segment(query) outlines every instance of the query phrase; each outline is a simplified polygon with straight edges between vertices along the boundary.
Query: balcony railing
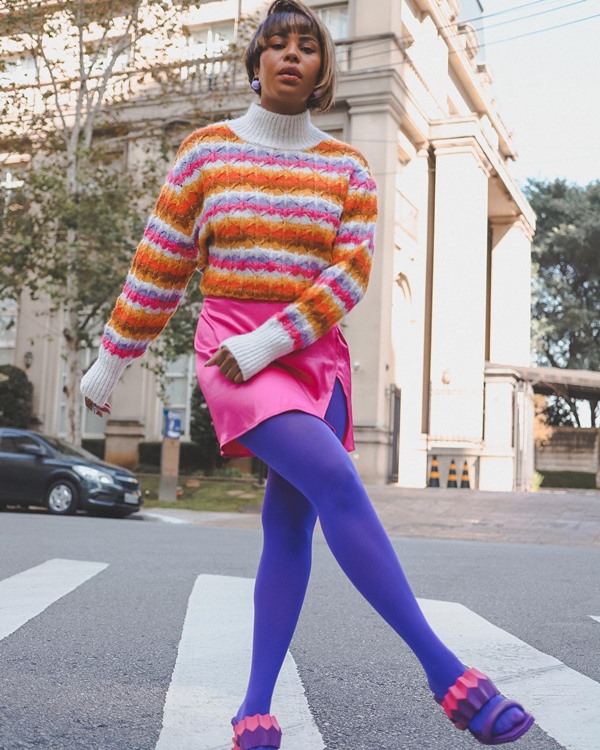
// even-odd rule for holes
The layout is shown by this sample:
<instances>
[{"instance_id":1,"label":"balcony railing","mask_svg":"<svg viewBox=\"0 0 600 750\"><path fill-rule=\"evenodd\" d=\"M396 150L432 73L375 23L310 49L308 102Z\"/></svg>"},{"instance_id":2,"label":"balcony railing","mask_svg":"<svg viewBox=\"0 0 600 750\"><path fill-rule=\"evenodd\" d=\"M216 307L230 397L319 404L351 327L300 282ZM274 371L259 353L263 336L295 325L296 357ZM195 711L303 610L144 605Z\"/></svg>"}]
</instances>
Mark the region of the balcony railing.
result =
<instances>
[{"instance_id":1,"label":"balcony railing","mask_svg":"<svg viewBox=\"0 0 600 750\"><path fill-rule=\"evenodd\" d=\"M109 81L104 99L106 106L133 104L150 100L159 100L167 95L197 96L224 94L249 87L245 66L239 55L224 54L214 57L174 61L145 68L125 68L114 74ZM60 108L63 113L68 113L75 105L75 95L81 79L75 77L59 81L55 90L49 80L34 85L27 83L12 85L5 82L0 87L0 110L6 103L18 118L17 101L24 103L29 113L34 115ZM397 51L402 48L396 35L390 33L363 37L356 37L337 41L338 65L342 74L369 67L369 59L376 55L380 60L382 55ZM87 78L88 90L102 85L102 73Z\"/></svg>"}]
</instances>

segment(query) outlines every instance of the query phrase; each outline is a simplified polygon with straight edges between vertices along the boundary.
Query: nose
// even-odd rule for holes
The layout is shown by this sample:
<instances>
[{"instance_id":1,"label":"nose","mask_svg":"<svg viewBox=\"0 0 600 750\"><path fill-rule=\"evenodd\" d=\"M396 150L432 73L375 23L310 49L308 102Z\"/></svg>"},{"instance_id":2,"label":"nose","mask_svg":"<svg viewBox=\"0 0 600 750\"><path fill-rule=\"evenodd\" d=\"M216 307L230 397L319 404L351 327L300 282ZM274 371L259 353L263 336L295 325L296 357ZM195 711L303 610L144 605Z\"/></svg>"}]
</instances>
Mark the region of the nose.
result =
<instances>
[{"instance_id":1,"label":"nose","mask_svg":"<svg viewBox=\"0 0 600 750\"><path fill-rule=\"evenodd\" d=\"M293 60L298 61L300 58L298 47L294 44L290 44L287 48L285 52L285 60Z\"/></svg>"}]
</instances>

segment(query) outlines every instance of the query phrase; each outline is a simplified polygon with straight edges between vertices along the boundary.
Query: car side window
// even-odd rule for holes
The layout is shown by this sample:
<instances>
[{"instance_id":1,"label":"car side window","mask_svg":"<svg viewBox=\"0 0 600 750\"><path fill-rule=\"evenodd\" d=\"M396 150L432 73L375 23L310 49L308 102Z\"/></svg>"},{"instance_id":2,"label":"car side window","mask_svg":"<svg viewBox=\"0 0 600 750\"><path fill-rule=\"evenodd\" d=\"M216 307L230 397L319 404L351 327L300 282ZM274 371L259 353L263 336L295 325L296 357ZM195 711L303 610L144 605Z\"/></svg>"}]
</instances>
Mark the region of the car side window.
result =
<instances>
[{"instance_id":1,"label":"car side window","mask_svg":"<svg viewBox=\"0 0 600 750\"><path fill-rule=\"evenodd\" d=\"M11 453L19 453L18 446L17 446L13 437L4 436L0 436L0 452Z\"/></svg>"},{"instance_id":2,"label":"car side window","mask_svg":"<svg viewBox=\"0 0 600 750\"><path fill-rule=\"evenodd\" d=\"M38 446L38 442L27 436L4 436L6 435L0 437L0 452L19 454L25 452L25 446L32 445Z\"/></svg>"},{"instance_id":3,"label":"car side window","mask_svg":"<svg viewBox=\"0 0 600 750\"><path fill-rule=\"evenodd\" d=\"M26 436L19 436L15 438L15 442L17 450L16 452L21 453L25 453L25 447L33 445L34 446L38 446L38 443L34 440Z\"/></svg>"}]
</instances>

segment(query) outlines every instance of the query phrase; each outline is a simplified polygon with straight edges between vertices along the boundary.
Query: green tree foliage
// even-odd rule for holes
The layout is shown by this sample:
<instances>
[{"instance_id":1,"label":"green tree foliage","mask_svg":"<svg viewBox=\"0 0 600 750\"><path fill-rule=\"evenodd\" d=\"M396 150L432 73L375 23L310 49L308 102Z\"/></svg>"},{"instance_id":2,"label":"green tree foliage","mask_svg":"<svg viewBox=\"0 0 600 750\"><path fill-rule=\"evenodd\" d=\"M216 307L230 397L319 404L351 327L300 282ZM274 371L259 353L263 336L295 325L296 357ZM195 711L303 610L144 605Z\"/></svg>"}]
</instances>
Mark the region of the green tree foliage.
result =
<instances>
[{"instance_id":1,"label":"green tree foliage","mask_svg":"<svg viewBox=\"0 0 600 750\"><path fill-rule=\"evenodd\" d=\"M14 187L0 189L0 299L18 300L20 292L31 273L33 261L31 230L31 217L27 216L26 199L23 188L24 184L22 180L15 180Z\"/></svg>"},{"instance_id":2,"label":"green tree foliage","mask_svg":"<svg viewBox=\"0 0 600 750\"><path fill-rule=\"evenodd\" d=\"M533 245L534 272L532 312L534 343L539 364L565 368L595 370L600 369L600 182L591 183L586 187L570 184L563 180L545 181L529 180L525 192L537 215L537 229ZM574 423L581 426L577 401L557 396L564 403L553 406L552 419L562 424ZM597 399L590 402L593 424L599 424L600 418Z\"/></svg>"},{"instance_id":3,"label":"green tree foliage","mask_svg":"<svg viewBox=\"0 0 600 750\"><path fill-rule=\"evenodd\" d=\"M0 369L0 426L28 429L32 426L33 414L32 408L33 387L24 371L11 365L2 365Z\"/></svg>"},{"instance_id":4,"label":"green tree foliage","mask_svg":"<svg viewBox=\"0 0 600 750\"><path fill-rule=\"evenodd\" d=\"M67 427L69 440L80 444L81 404L78 387L81 376L81 348L89 345L115 300L142 229L140 216L147 217L149 199L159 192L154 163L142 158L134 173L125 175L119 162L135 138L145 140L149 153L160 154L165 123L131 114L131 101L141 98L156 106L186 84L175 51L185 49L182 13L192 4L186 0L175 4L158 0L66 0L60 3L41 3L30 0L0 0L0 105L0 152L11 154L12 163L21 163L22 190L18 193L3 191L1 205L0 294L16 299L24 287L57 314L66 373ZM159 171L162 180L167 169L165 163ZM158 145L148 145L148 140L159 138Z\"/></svg>"},{"instance_id":5,"label":"green tree foliage","mask_svg":"<svg viewBox=\"0 0 600 750\"><path fill-rule=\"evenodd\" d=\"M220 450L213 423L205 400L200 389L196 386L193 391L191 407L192 407L191 416L190 435L193 442L199 446L202 465L209 473L216 468L220 468L226 461L220 454Z\"/></svg>"},{"instance_id":6,"label":"green tree foliage","mask_svg":"<svg viewBox=\"0 0 600 750\"><path fill-rule=\"evenodd\" d=\"M26 174L22 194L28 210L21 213L22 225L19 244L29 256L35 258L35 271L26 284L34 296L42 296L47 303L46 311L56 312L64 307L67 301L76 312L74 329L63 334L75 340L78 349L90 344L96 331L95 322L108 316L125 275L144 224L136 200L143 189L117 167L100 164L97 152L94 158L80 159L77 193L72 194L65 188L62 159L47 162ZM77 288L77 297L71 301L65 299L70 282Z\"/></svg>"}]
</instances>

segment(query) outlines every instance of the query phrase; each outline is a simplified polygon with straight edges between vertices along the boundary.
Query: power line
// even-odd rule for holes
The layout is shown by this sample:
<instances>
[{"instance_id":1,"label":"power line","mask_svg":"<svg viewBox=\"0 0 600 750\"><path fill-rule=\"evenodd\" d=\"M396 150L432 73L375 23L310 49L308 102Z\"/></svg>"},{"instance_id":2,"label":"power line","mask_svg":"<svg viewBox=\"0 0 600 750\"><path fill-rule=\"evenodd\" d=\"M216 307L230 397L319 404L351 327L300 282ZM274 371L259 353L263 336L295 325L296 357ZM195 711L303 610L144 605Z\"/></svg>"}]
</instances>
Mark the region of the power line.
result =
<instances>
[{"instance_id":1,"label":"power line","mask_svg":"<svg viewBox=\"0 0 600 750\"><path fill-rule=\"evenodd\" d=\"M577 5L585 2L589 2L589 0L574 0L576 1L559 6L523 16L498 22L493 24L487 25L484 24L481 28L476 30L486 31L492 28L513 23L547 14Z\"/></svg>"},{"instance_id":2,"label":"power line","mask_svg":"<svg viewBox=\"0 0 600 750\"><path fill-rule=\"evenodd\" d=\"M551 1L549 0L533 0L533 1L502 10L487 14L483 14L474 18L457 21L459 23L471 23L476 22L519 10L545 2ZM455 25L453 23L449 26Z\"/></svg>"},{"instance_id":3,"label":"power line","mask_svg":"<svg viewBox=\"0 0 600 750\"><path fill-rule=\"evenodd\" d=\"M489 14L484 14L475 18L464 20L456 20L450 24L438 26L436 30L449 29L456 29L457 25L477 22L506 13L520 10L533 5L537 5L543 2L555 2L558 0L533 0L533 1L507 9ZM480 29L476 29L476 31L486 30L486 29L530 18L574 6L590 0L574 0L574 2L567 3L555 8L550 8L535 14L531 14L514 19L512 19L488 26L483 25ZM352 42L352 50L359 46L370 47L387 43L390 37L386 35L376 39L363 38ZM413 41L411 36L406 37L397 37L397 41L401 44ZM353 59L365 59L372 55L369 52L367 55L355 56L353 54ZM345 49L347 45L340 45L340 49ZM373 55L378 54L374 51Z\"/></svg>"},{"instance_id":4,"label":"power line","mask_svg":"<svg viewBox=\"0 0 600 750\"><path fill-rule=\"evenodd\" d=\"M513 36L495 40L490 42L486 42L481 46L486 47L519 39L553 30L558 29L600 17L600 13L593 15L561 23ZM374 51L358 55L351 54L350 58L352 62L356 61L369 59L384 53L386 51L378 52ZM458 54L465 51L461 50L451 51L447 54ZM372 43L377 45L382 41L389 41L387 40L378 40ZM576 0L576 3L571 3L571 5L581 2L584 2L588 0ZM398 40L401 44L404 40L400 38Z\"/></svg>"},{"instance_id":5,"label":"power line","mask_svg":"<svg viewBox=\"0 0 600 750\"><path fill-rule=\"evenodd\" d=\"M486 47L501 43L503 43L523 38L553 30L562 28L600 17L600 13L598 13L593 15L578 19L551 26L514 36L485 43Z\"/></svg>"}]
</instances>

